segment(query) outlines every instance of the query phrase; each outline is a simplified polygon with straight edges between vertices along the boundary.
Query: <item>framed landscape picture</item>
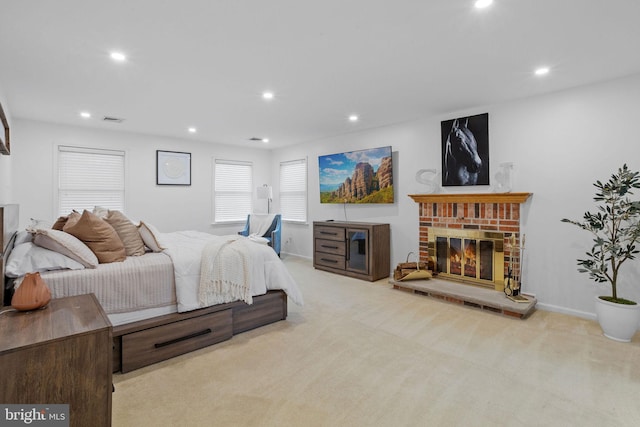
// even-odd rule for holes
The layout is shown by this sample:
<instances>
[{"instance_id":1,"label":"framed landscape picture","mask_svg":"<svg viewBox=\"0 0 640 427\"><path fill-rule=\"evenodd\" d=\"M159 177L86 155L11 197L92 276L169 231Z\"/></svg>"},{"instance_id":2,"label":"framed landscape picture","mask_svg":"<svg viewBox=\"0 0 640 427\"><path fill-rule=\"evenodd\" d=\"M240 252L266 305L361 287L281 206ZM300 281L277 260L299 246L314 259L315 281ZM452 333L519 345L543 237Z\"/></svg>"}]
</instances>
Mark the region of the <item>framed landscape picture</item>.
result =
<instances>
[{"instance_id":1,"label":"framed landscape picture","mask_svg":"<svg viewBox=\"0 0 640 427\"><path fill-rule=\"evenodd\" d=\"M319 156L319 178L321 203L357 203L361 204L374 203L394 203L392 146L381 147Z\"/></svg>"}]
</instances>

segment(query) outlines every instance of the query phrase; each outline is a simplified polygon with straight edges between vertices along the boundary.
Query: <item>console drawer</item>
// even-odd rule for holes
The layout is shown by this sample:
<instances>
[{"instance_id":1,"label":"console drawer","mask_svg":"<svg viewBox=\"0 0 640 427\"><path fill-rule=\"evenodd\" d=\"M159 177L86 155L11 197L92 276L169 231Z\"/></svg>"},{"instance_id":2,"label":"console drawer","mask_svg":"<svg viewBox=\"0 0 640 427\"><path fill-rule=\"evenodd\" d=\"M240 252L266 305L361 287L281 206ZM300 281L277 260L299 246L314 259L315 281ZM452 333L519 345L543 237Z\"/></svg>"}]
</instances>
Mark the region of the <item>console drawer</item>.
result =
<instances>
[{"instance_id":1,"label":"console drawer","mask_svg":"<svg viewBox=\"0 0 640 427\"><path fill-rule=\"evenodd\" d=\"M345 256L336 255L325 253L316 252L314 261L316 265L319 265L344 270L346 266Z\"/></svg>"},{"instance_id":2,"label":"console drawer","mask_svg":"<svg viewBox=\"0 0 640 427\"><path fill-rule=\"evenodd\" d=\"M231 338L233 333L233 325L232 308L222 311L171 323L128 334L122 336L122 373L127 372L163 360L223 341Z\"/></svg>"},{"instance_id":3,"label":"console drawer","mask_svg":"<svg viewBox=\"0 0 640 427\"><path fill-rule=\"evenodd\" d=\"M344 241L331 240L319 239L315 239L315 251L318 252L328 253L342 256L346 255L346 242Z\"/></svg>"},{"instance_id":4,"label":"console drawer","mask_svg":"<svg viewBox=\"0 0 640 427\"><path fill-rule=\"evenodd\" d=\"M315 225L314 228L314 238L343 241L345 240L345 230L344 228L324 226L319 226Z\"/></svg>"}]
</instances>

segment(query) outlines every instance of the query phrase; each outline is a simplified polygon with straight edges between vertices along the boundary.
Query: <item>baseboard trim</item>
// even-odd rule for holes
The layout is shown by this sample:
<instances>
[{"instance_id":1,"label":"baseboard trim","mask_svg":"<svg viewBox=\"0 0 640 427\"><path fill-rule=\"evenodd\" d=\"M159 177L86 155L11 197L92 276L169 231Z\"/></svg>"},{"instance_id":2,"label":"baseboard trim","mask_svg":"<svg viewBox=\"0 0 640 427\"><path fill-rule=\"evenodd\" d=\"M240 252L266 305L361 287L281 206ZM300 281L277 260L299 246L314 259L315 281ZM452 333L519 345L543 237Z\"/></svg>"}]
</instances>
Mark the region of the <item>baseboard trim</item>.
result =
<instances>
[{"instance_id":1,"label":"baseboard trim","mask_svg":"<svg viewBox=\"0 0 640 427\"><path fill-rule=\"evenodd\" d=\"M546 311L559 313L587 319L592 320L596 320L596 314L582 311L578 310L571 309L550 304L542 303L538 301L536 308L542 310Z\"/></svg>"}]
</instances>

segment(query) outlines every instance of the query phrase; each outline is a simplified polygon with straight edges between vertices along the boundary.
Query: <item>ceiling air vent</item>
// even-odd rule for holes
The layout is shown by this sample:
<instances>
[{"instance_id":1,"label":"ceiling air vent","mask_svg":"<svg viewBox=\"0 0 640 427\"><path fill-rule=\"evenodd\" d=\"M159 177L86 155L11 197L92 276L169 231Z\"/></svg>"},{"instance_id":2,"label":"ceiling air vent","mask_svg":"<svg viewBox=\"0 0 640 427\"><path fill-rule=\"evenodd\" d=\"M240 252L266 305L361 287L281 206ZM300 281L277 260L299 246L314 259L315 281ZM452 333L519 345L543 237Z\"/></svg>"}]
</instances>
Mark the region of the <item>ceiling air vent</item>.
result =
<instances>
[{"instance_id":1,"label":"ceiling air vent","mask_svg":"<svg viewBox=\"0 0 640 427\"><path fill-rule=\"evenodd\" d=\"M250 140L248 141L261 142L264 140L261 138L253 137L248 139Z\"/></svg>"},{"instance_id":2,"label":"ceiling air vent","mask_svg":"<svg viewBox=\"0 0 640 427\"><path fill-rule=\"evenodd\" d=\"M125 119L108 116L104 116L103 121L113 123L122 123L124 120Z\"/></svg>"}]
</instances>

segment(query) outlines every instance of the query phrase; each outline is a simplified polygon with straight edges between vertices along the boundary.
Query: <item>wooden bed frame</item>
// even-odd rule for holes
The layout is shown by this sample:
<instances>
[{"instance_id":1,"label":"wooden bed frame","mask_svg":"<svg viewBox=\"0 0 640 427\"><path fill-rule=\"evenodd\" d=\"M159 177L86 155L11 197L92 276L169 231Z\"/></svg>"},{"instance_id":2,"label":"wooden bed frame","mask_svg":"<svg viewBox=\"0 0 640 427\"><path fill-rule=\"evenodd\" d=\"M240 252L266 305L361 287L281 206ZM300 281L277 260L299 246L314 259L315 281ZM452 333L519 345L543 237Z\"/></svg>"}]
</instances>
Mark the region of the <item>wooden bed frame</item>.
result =
<instances>
[{"instance_id":1,"label":"wooden bed frame","mask_svg":"<svg viewBox=\"0 0 640 427\"><path fill-rule=\"evenodd\" d=\"M281 290L272 290L263 295L253 297L253 304L249 305L241 301L217 305L183 313L173 313L113 327L113 371L125 373L133 370L229 339L236 334L285 319L287 315L287 294ZM0 275L4 280L4 303L9 306L11 296L8 281L4 276L4 265L12 248L18 226L18 205L0 205L0 220L2 224L2 235L0 239L2 255L2 262L0 266Z\"/></svg>"}]
</instances>

